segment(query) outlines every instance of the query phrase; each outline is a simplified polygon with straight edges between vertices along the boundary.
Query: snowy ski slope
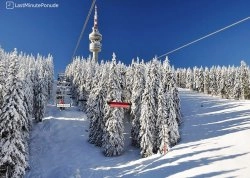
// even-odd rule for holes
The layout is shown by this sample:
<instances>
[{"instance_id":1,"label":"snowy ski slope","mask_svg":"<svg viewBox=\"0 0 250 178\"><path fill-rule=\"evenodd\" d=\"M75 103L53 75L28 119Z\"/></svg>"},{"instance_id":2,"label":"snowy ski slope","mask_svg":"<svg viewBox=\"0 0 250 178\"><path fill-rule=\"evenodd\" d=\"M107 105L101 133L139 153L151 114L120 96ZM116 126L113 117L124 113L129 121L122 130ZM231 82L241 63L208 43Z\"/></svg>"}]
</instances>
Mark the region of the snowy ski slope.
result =
<instances>
[{"instance_id":1,"label":"snowy ski slope","mask_svg":"<svg viewBox=\"0 0 250 178\"><path fill-rule=\"evenodd\" d=\"M250 110L250 101L242 101L226 100L192 92L184 89L180 89L181 102L183 118L183 123L181 127L181 135L182 139L180 143L171 149L171 150L166 156L156 155L142 159L139 154L139 150L129 145L129 122L125 120L126 148L124 154L118 157L104 157L100 148L94 146L87 142L88 136L88 121L85 114L74 107L64 111L60 111L52 104L48 105L46 117L43 122L34 126L31 136L30 164L30 168L25 177L28 178L88 178L111 177L164 177L237 177L249 177L250 169Z\"/></svg>"}]
</instances>

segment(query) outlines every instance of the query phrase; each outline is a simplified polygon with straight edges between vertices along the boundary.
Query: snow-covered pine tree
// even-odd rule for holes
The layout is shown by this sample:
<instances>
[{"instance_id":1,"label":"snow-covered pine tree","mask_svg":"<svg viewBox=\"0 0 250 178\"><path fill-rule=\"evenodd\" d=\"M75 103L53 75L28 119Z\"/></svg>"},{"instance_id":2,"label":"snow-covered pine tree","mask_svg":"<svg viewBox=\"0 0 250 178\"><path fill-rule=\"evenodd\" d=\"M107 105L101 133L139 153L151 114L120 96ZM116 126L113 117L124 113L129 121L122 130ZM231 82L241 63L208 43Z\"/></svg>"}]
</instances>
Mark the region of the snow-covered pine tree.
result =
<instances>
[{"instance_id":1,"label":"snow-covered pine tree","mask_svg":"<svg viewBox=\"0 0 250 178\"><path fill-rule=\"evenodd\" d=\"M25 170L28 166L26 159L28 152L25 148L24 133L28 131L28 126L26 122L26 117L24 105L23 100L24 98L22 82L20 80L18 76L19 67L19 63L16 48L9 56L10 65L8 71L8 75L5 86L4 91L3 104L1 109L2 111L0 114L0 137L1 135L0 143L1 147L0 154L0 168L3 174L7 177L21 177L25 174Z\"/></svg>"},{"instance_id":2,"label":"snow-covered pine tree","mask_svg":"<svg viewBox=\"0 0 250 178\"><path fill-rule=\"evenodd\" d=\"M0 113L2 113L3 99L4 92L5 88L5 80L7 76L6 68L5 64L6 58L5 60L5 55L4 51L0 46ZM0 154L2 149L2 144L0 144ZM2 143L1 140L2 140L2 136L0 135L1 136L0 139L0 143ZM0 119L0 126L1 128L1 123L2 121L0 117ZM0 172L0 176L1 178L1 174Z\"/></svg>"},{"instance_id":3,"label":"snow-covered pine tree","mask_svg":"<svg viewBox=\"0 0 250 178\"><path fill-rule=\"evenodd\" d=\"M181 88L185 88L186 86L186 69L185 68L181 70Z\"/></svg>"},{"instance_id":4,"label":"snow-covered pine tree","mask_svg":"<svg viewBox=\"0 0 250 178\"><path fill-rule=\"evenodd\" d=\"M210 89L209 89L211 93L211 95L212 95L216 96L218 91L217 78L216 71L216 67L212 66L210 69L210 83L209 81L210 85Z\"/></svg>"},{"instance_id":5,"label":"snow-covered pine tree","mask_svg":"<svg viewBox=\"0 0 250 178\"><path fill-rule=\"evenodd\" d=\"M229 66L228 71L228 82L227 80L228 87L227 91L228 91L229 98L234 98L233 94L234 88L236 86L234 86L236 75L235 76L236 71L234 66Z\"/></svg>"},{"instance_id":6,"label":"snow-covered pine tree","mask_svg":"<svg viewBox=\"0 0 250 178\"><path fill-rule=\"evenodd\" d=\"M179 132L179 128L178 126L181 122L180 105L180 101L179 97L178 90L176 87L175 79L173 75L173 73L170 69L170 67L165 66L166 64L164 63L163 65L165 69L164 68L165 73L163 76L163 90L166 95L167 105L168 118L167 122L169 131L169 142L171 146L175 145L178 141L180 138Z\"/></svg>"},{"instance_id":7,"label":"snow-covered pine tree","mask_svg":"<svg viewBox=\"0 0 250 178\"><path fill-rule=\"evenodd\" d=\"M15 130L11 135L7 132L3 132L2 137L0 141L1 146L0 157L0 171L1 169L0 176L3 177L13 177L17 178L22 177L25 173L25 169L28 167L27 158L28 151L26 150L24 141L22 137L22 134L18 128L18 123L12 123L12 129ZM7 119L9 118L4 118Z\"/></svg>"},{"instance_id":8,"label":"snow-covered pine tree","mask_svg":"<svg viewBox=\"0 0 250 178\"><path fill-rule=\"evenodd\" d=\"M228 83L228 77L227 70L225 66L224 65L221 69L221 78L219 82L219 91L220 97L225 98L229 99L227 98L229 98L228 86L227 81Z\"/></svg>"},{"instance_id":9,"label":"snow-covered pine tree","mask_svg":"<svg viewBox=\"0 0 250 178\"><path fill-rule=\"evenodd\" d=\"M145 82L145 74L144 63L139 63L141 64L136 63L138 64L134 64L134 72L133 76L130 76L130 78L133 78L133 83L131 101L132 105L131 108L132 126L131 131L132 145L137 146L135 147L140 147L139 133L140 131L140 119L141 111L142 99L142 95L144 90Z\"/></svg>"},{"instance_id":10,"label":"snow-covered pine tree","mask_svg":"<svg viewBox=\"0 0 250 178\"><path fill-rule=\"evenodd\" d=\"M198 91L200 83L199 82L199 69L195 66L193 69L193 89L194 91Z\"/></svg>"},{"instance_id":11,"label":"snow-covered pine tree","mask_svg":"<svg viewBox=\"0 0 250 178\"><path fill-rule=\"evenodd\" d=\"M89 94L85 89L84 85L82 84L80 84L77 88L77 90L76 88L78 94L77 95L78 102L78 106L80 110L85 111L87 109L86 105L87 105L86 101L88 100Z\"/></svg>"},{"instance_id":12,"label":"snow-covered pine tree","mask_svg":"<svg viewBox=\"0 0 250 178\"><path fill-rule=\"evenodd\" d=\"M104 130L103 126L104 112L105 101L106 95L105 88L103 84L105 80L103 77L105 76L105 71L106 73L105 67L102 63L101 66L97 68L93 83L94 83L94 87L91 91L87 102L87 115L90 120L89 133L89 142L96 145L101 147L102 145L102 139Z\"/></svg>"},{"instance_id":13,"label":"snow-covered pine tree","mask_svg":"<svg viewBox=\"0 0 250 178\"><path fill-rule=\"evenodd\" d=\"M173 89L173 94L174 104L176 112L176 120L178 124L179 125L180 125L182 121L181 116L181 107L179 93L178 89L175 85L172 89Z\"/></svg>"},{"instance_id":14,"label":"snow-covered pine tree","mask_svg":"<svg viewBox=\"0 0 250 178\"><path fill-rule=\"evenodd\" d=\"M156 58L155 58L149 63L150 67L150 76L152 80L151 79L150 84L153 90L154 98L156 105L157 108L158 100L158 92L160 81L162 77L162 66L160 61ZM165 61L166 63L166 60L169 64L169 61L167 57ZM156 111L155 114L156 116Z\"/></svg>"},{"instance_id":15,"label":"snow-covered pine tree","mask_svg":"<svg viewBox=\"0 0 250 178\"><path fill-rule=\"evenodd\" d=\"M104 133L106 129L106 123L108 118L106 116L105 118L105 113L107 113L110 108L107 103L108 100L107 100L109 85L109 78L111 66L111 62L107 61L106 63L103 63L102 67L101 65L102 72L100 73L102 73L101 77L100 82L99 84L103 91L102 90L105 99L102 107L104 115L104 116L101 121L102 140L101 142L103 142L103 139Z\"/></svg>"},{"instance_id":16,"label":"snow-covered pine tree","mask_svg":"<svg viewBox=\"0 0 250 178\"><path fill-rule=\"evenodd\" d=\"M5 80L7 76L6 66L6 62L4 50L0 47L0 109L3 103L3 91L5 84ZM0 111L1 113L1 109Z\"/></svg>"},{"instance_id":17,"label":"snow-covered pine tree","mask_svg":"<svg viewBox=\"0 0 250 178\"><path fill-rule=\"evenodd\" d=\"M155 113L156 107L154 97L154 91L152 88L151 81L152 79L150 73L149 65L147 65L146 72L146 81L144 91L142 97L142 105L140 119L140 129L139 138L140 142L141 156L144 157L152 156L154 147L155 141L155 126L156 124L154 123L155 119Z\"/></svg>"},{"instance_id":18,"label":"snow-covered pine tree","mask_svg":"<svg viewBox=\"0 0 250 178\"><path fill-rule=\"evenodd\" d=\"M210 77L209 72L210 74L208 67L205 67L204 76L204 92L205 94L209 94L210 92Z\"/></svg>"},{"instance_id":19,"label":"snow-covered pine tree","mask_svg":"<svg viewBox=\"0 0 250 178\"><path fill-rule=\"evenodd\" d=\"M122 93L121 100L124 101L128 101L130 100L130 96L129 98L127 91L125 90L126 88L126 66L122 63L119 61L117 65L117 70L119 70L120 76L120 85L122 89Z\"/></svg>"},{"instance_id":20,"label":"snow-covered pine tree","mask_svg":"<svg viewBox=\"0 0 250 178\"><path fill-rule=\"evenodd\" d=\"M32 117L33 111L33 103L34 105L33 100L34 100L33 85L31 79L31 75L30 73L26 73L24 77L26 78L24 79L23 77L22 81L23 79L24 93L24 100L27 113L27 118L29 119L29 123Z\"/></svg>"},{"instance_id":21,"label":"snow-covered pine tree","mask_svg":"<svg viewBox=\"0 0 250 178\"><path fill-rule=\"evenodd\" d=\"M66 74L71 80L72 82L72 97L73 97L76 104L77 105L78 105L81 110L84 110L85 103L87 99L87 93L85 89L85 85L86 81L87 72L86 68L87 64L86 59L78 57L77 57L73 60L72 64L67 67Z\"/></svg>"},{"instance_id":22,"label":"snow-covered pine tree","mask_svg":"<svg viewBox=\"0 0 250 178\"><path fill-rule=\"evenodd\" d=\"M46 69L48 73L48 95L50 99L52 97L52 93L54 78L54 66L53 59L52 55L49 54L47 58L45 64L46 62Z\"/></svg>"},{"instance_id":23,"label":"snow-covered pine tree","mask_svg":"<svg viewBox=\"0 0 250 178\"><path fill-rule=\"evenodd\" d=\"M126 93L127 97L126 97L130 102L132 95L132 91L134 80L133 82L134 78L135 67L138 63L135 62L133 58L131 65L129 65L126 69L125 79L126 81L126 85L124 89L127 94Z\"/></svg>"},{"instance_id":24,"label":"snow-covered pine tree","mask_svg":"<svg viewBox=\"0 0 250 178\"><path fill-rule=\"evenodd\" d=\"M175 70L175 78L177 86L177 87L181 87L181 68L180 70L179 68Z\"/></svg>"},{"instance_id":25,"label":"snow-covered pine tree","mask_svg":"<svg viewBox=\"0 0 250 178\"><path fill-rule=\"evenodd\" d=\"M0 61L5 59L5 55L4 51L1 47L0 45Z\"/></svg>"},{"instance_id":26,"label":"snow-covered pine tree","mask_svg":"<svg viewBox=\"0 0 250 178\"><path fill-rule=\"evenodd\" d=\"M169 133L169 141L171 146L172 146L176 145L180 138L178 124L177 119L176 121L177 116L175 102L174 96L175 88L172 88L168 93L167 98L167 102L168 112L169 116L167 121L168 125Z\"/></svg>"},{"instance_id":27,"label":"snow-covered pine tree","mask_svg":"<svg viewBox=\"0 0 250 178\"><path fill-rule=\"evenodd\" d=\"M184 88L186 87L186 69L184 68L178 68L172 72L176 73L175 74L175 79L176 81L177 87ZM179 80L177 83L177 77L178 79L179 77L178 81Z\"/></svg>"},{"instance_id":28,"label":"snow-covered pine tree","mask_svg":"<svg viewBox=\"0 0 250 178\"><path fill-rule=\"evenodd\" d=\"M102 145L103 128L102 127L102 120L104 116L104 110L103 106L105 105L105 96L102 88L100 87L94 87L90 93L87 103L88 108L87 111L87 116L90 120L89 133L89 140L87 140L91 143L101 147Z\"/></svg>"},{"instance_id":29,"label":"snow-covered pine tree","mask_svg":"<svg viewBox=\"0 0 250 178\"><path fill-rule=\"evenodd\" d=\"M187 69L186 80L186 88L187 88L191 90L193 90L193 73L191 69L189 68Z\"/></svg>"},{"instance_id":30,"label":"snow-covered pine tree","mask_svg":"<svg viewBox=\"0 0 250 178\"><path fill-rule=\"evenodd\" d=\"M241 61L240 70L240 74L241 90L241 99L249 99L250 97L250 88L249 73L249 68L245 62L243 61Z\"/></svg>"},{"instance_id":31,"label":"snow-covered pine tree","mask_svg":"<svg viewBox=\"0 0 250 178\"><path fill-rule=\"evenodd\" d=\"M159 153L164 154L168 152L170 143L169 142L169 131L167 122L168 118L168 111L166 94L164 91L164 90L162 82L160 82L159 90L158 95L158 102L157 121L157 126L156 126L158 130L157 141L157 149Z\"/></svg>"},{"instance_id":32,"label":"snow-covered pine tree","mask_svg":"<svg viewBox=\"0 0 250 178\"><path fill-rule=\"evenodd\" d=\"M204 92L204 74L203 67L200 67L198 70L198 91L201 92L199 93Z\"/></svg>"},{"instance_id":33,"label":"snow-covered pine tree","mask_svg":"<svg viewBox=\"0 0 250 178\"><path fill-rule=\"evenodd\" d=\"M78 66L79 74L76 75L76 81L78 82L77 87L78 85L77 91L78 105L80 109L81 110L86 111L87 107L87 101L90 93L93 87L93 78L95 74L96 63L95 62L91 57L90 55L89 57L86 61L86 59L82 60L80 64Z\"/></svg>"},{"instance_id":34,"label":"snow-covered pine tree","mask_svg":"<svg viewBox=\"0 0 250 178\"><path fill-rule=\"evenodd\" d=\"M123 134L124 128L123 123L124 113L123 109L119 108L111 108L106 104L104 120L106 121L105 126L102 145L104 149L104 152L105 156L114 156L121 155L124 149L124 138ZM110 101L121 101L122 90L119 79L121 74L120 73L117 69L116 57L114 53L113 54L112 62L110 66L108 85L107 94L107 100Z\"/></svg>"},{"instance_id":35,"label":"snow-covered pine tree","mask_svg":"<svg viewBox=\"0 0 250 178\"><path fill-rule=\"evenodd\" d=\"M33 110L35 119L37 122L41 122L43 117L44 117L46 107L47 103L47 99L48 95L47 90L47 84L44 79L46 79L45 78L42 68L42 61L39 61L36 65L35 83L34 90L34 106Z\"/></svg>"},{"instance_id":36,"label":"snow-covered pine tree","mask_svg":"<svg viewBox=\"0 0 250 178\"><path fill-rule=\"evenodd\" d=\"M81 62L79 57L75 57L73 60L73 62L66 67L66 71L65 72L66 76L70 79L71 83L72 93L72 98L74 98L75 104L78 105L78 93L79 81L80 77L76 77L79 76L81 72L80 71L80 66L79 66Z\"/></svg>"},{"instance_id":37,"label":"snow-covered pine tree","mask_svg":"<svg viewBox=\"0 0 250 178\"><path fill-rule=\"evenodd\" d=\"M95 71L95 64L94 59L93 61L90 57L87 61L86 70L87 68L87 73L85 85L84 85L87 92L89 93L91 91L92 87L92 83Z\"/></svg>"},{"instance_id":38,"label":"snow-covered pine tree","mask_svg":"<svg viewBox=\"0 0 250 178\"><path fill-rule=\"evenodd\" d=\"M151 118L152 122L151 132L153 137L154 142L153 145L153 152L156 153L157 153L157 134L158 130L156 126L157 118L158 100L158 93L160 81L162 77L162 66L160 61L155 57L149 64L149 73L151 80L149 81L150 89L152 90L153 94L153 98L152 102L154 102L154 104L153 104L155 107L153 111L154 113L154 117ZM164 62L169 64L169 61L167 56ZM170 64L169 67L171 68Z\"/></svg>"},{"instance_id":39,"label":"snow-covered pine tree","mask_svg":"<svg viewBox=\"0 0 250 178\"><path fill-rule=\"evenodd\" d=\"M240 100L241 95L242 91L241 93L241 79L240 74L241 76L240 68L236 68L235 77L233 92L233 98L238 100L239 98Z\"/></svg>"},{"instance_id":40,"label":"snow-covered pine tree","mask_svg":"<svg viewBox=\"0 0 250 178\"><path fill-rule=\"evenodd\" d=\"M220 90L219 92L220 88L220 85L222 77L222 70L220 66L218 66L215 68L216 76L216 84L217 88L216 86L217 90L217 91L215 95L219 96L220 94Z\"/></svg>"},{"instance_id":41,"label":"snow-covered pine tree","mask_svg":"<svg viewBox=\"0 0 250 178\"><path fill-rule=\"evenodd\" d=\"M31 127L31 120L33 112L33 85L31 82L30 73L28 67L30 67L26 64L25 60L27 57L20 54L18 57L18 61L20 61L20 66L17 74L19 79L22 83L23 97L23 106L24 108L27 127L25 134L26 139L30 138L29 137L29 131ZM25 146L28 147L28 145Z\"/></svg>"},{"instance_id":42,"label":"snow-covered pine tree","mask_svg":"<svg viewBox=\"0 0 250 178\"><path fill-rule=\"evenodd\" d=\"M178 124L182 123L181 122L180 102L179 94L178 90L176 86L176 82L174 76L174 70L172 69L168 59L167 57L166 59L163 63L163 70L162 75L163 75L162 79L164 91L164 93L169 92L172 90L172 97L174 100L174 106L176 111L175 114L176 118L175 118Z\"/></svg>"}]
</instances>

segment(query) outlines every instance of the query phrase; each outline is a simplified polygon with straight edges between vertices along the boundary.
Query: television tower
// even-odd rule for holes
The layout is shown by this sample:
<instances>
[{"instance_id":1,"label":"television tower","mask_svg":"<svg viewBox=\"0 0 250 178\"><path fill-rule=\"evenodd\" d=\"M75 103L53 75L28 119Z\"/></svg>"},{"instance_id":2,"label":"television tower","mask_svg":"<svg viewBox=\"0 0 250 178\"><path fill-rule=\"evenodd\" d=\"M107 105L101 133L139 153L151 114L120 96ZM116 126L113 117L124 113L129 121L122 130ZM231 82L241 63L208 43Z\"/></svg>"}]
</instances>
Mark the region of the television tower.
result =
<instances>
[{"instance_id":1,"label":"television tower","mask_svg":"<svg viewBox=\"0 0 250 178\"><path fill-rule=\"evenodd\" d=\"M102 44L99 42L102 40L102 36L99 32L98 27L98 21L97 10L97 6L95 6L94 22L94 26L92 27L92 31L89 35L90 45L89 44L89 49L93 54L92 59L96 60L94 61L97 62L98 62L98 54L101 50Z\"/></svg>"}]
</instances>

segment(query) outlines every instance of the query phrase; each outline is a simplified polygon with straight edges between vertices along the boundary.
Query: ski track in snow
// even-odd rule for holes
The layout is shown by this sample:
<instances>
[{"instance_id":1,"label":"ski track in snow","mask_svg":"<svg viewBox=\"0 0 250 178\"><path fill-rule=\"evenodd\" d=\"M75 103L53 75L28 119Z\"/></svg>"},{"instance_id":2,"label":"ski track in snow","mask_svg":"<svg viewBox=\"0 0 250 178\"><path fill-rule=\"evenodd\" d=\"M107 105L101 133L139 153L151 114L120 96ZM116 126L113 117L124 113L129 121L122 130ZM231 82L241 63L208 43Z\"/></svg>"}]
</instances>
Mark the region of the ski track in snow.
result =
<instances>
[{"instance_id":1,"label":"ski track in snow","mask_svg":"<svg viewBox=\"0 0 250 178\"><path fill-rule=\"evenodd\" d=\"M26 174L25 178L75 178L79 173L81 178L118 177L151 177L193 177L197 178L210 177L249 177L250 167L250 143L249 139L250 131L250 101L243 101L227 100L196 93L184 89L180 89L181 102L183 118L183 123L180 130L182 139L166 156L156 155L142 159L139 154L140 150L130 146L129 138L130 132L130 126L128 121L125 121L125 151L123 155L118 157L105 157L102 153L102 149L87 142L88 138L88 121L85 114L74 107L60 112L53 104L49 104L47 108L47 112L43 122L34 125L31 135L30 146L30 170Z\"/></svg>"}]
</instances>

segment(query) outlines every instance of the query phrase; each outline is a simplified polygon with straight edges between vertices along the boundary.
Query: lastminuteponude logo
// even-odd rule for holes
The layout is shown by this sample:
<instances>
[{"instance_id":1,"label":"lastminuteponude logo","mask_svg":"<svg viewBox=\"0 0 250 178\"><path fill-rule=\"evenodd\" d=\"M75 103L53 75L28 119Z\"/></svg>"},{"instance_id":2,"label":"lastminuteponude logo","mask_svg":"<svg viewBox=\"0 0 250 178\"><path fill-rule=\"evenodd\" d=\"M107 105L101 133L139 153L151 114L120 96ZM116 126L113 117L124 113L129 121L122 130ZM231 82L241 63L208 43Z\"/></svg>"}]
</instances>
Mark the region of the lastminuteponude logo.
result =
<instances>
[{"instance_id":1,"label":"lastminuteponude logo","mask_svg":"<svg viewBox=\"0 0 250 178\"><path fill-rule=\"evenodd\" d=\"M58 8L59 6L59 4L57 3L31 3L27 2L23 3L16 3L13 1L6 1L6 9L10 9L23 8Z\"/></svg>"}]
</instances>

